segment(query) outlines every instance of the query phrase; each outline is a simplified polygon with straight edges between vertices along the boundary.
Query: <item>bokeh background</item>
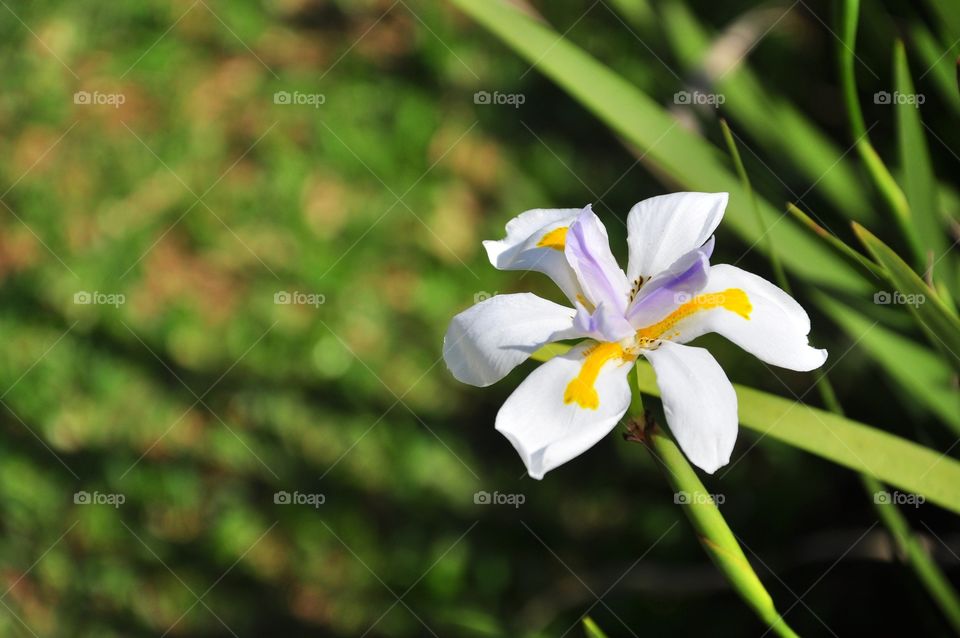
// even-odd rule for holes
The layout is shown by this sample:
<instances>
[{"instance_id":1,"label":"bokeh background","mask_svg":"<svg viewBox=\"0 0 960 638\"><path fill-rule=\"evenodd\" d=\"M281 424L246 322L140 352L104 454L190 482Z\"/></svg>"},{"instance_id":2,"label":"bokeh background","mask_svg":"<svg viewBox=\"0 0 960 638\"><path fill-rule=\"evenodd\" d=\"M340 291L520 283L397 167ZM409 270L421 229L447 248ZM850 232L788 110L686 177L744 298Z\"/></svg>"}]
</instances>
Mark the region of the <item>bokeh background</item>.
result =
<instances>
[{"instance_id":1,"label":"bokeh background","mask_svg":"<svg viewBox=\"0 0 960 638\"><path fill-rule=\"evenodd\" d=\"M497 272L487 263L479 241L502 236L505 222L526 208L595 205L623 257L625 213L635 201L673 189L581 106L451 5L417 0L185 0L106 3L2 0L0 23L0 634L14 636L583 636L578 620L587 612L612 636L691 634L718 636L762 635L764 629L710 565L648 452L616 434L538 483L525 477L518 455L493 428L495 411L533 364L480 391L455 383L441 360L441 338L452 315L492 294L530 290L558 298L542 275ZM755 186L775 203L800 198L828 220L839 205L866 212L879 206L872 192L843 191L791 165L762 130L764 107L753 94L728 93L720 110L673 103L675 92L704 86L718 60L745 58L768 99L793 105L821 130L843 173L857 176L837 85L832 2L599 2L534 3L555 28L675 111L678 121L720 143L717 113L729 116ZM725 501L721 508L789 622L804 636L909 629L919 635L946 635L949 629L892 547L854 473L742 430L732 465L705 481ZM906 402L846 333L814 311L812 341L833 352L833 377L846 409L856 418L945 451L954 438ZM863 76L864 95L890 86L890 41L896 34L939 33L938 19L909 3L871 3L864 11L858 55L877 77ZM938 175L957 175L958 101L939 71L919 79ZM734 381L820 405L809 375L772 372L720 339L706 339ZM950 578L960 580L960 538L955 520L931 505L904 510ZM771 277L766 259L721 226L715 258ZM867 101L876 146L890 151L891 113ZM701 52L677 25L678 6L714 47ZM477 491L519 496L519 506L475 503ZM477 91L519 96L523 104L484 104ZM891 226L873 228L894 245L903 245ZM952 61L960 46L938 49Z\"/></svg>"}]
</instances>

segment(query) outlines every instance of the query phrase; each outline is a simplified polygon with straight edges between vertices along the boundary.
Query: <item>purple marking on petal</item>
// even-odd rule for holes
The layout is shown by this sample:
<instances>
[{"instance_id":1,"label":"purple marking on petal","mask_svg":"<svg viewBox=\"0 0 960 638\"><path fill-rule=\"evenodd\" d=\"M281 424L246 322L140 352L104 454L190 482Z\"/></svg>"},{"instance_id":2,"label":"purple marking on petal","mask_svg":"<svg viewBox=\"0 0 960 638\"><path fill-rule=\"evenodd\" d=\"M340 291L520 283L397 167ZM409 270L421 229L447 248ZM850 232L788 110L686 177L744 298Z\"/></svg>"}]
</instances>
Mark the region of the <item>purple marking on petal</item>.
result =
<instances>
[{"instance_id":1,"label":"purple marking on petal","mask_svg":"<svg viewBox=\"0 0 960 638\"><path fill-rule=\"evenodd\" d=\"M609 308L623 314L627 304L627 285L626 276L617 264L609 248L609 241L602 225L589 204L583 210L580 215L570 226L567 234L565 252L568 261L576 273L586 296L594 305L599 306L602 302Z\"/></svg>"},{"instance_id":2,"label":"purple marking on petal","mask_svg":"<svg viewBox=\"0 0 960 638\"><path fill-rule=\"evenodd\" d=\"M655 276L645 284L626 312L627 319L638 328L650 325L661 319L695 295L706 285L710 265L709 257L712 253L714 242L712 237L704 246L681 257L667 270Z\"/></svg>"},{"instance_id":3,"label":"purple marking on petal","mask_svg":"<svg viewBox=\"0 0 960 638\"><path fill-rule=\"evenodd\" d=\"M617 342L630 336L635 332L635 328L625 319L621 313L609 310L602 304L592 312L577 300L576 305L576 313L571 327L551 335L550 341L587 337L603 342Z\"/></svg>"}]
</instances>

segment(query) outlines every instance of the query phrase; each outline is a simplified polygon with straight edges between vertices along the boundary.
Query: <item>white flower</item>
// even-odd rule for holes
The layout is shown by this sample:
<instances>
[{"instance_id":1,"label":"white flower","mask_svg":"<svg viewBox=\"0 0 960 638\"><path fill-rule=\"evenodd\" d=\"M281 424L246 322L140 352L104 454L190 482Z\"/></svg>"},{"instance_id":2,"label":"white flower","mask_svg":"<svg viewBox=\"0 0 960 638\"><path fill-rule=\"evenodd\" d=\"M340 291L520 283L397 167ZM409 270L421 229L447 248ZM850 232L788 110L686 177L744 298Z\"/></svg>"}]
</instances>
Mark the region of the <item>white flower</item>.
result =
<instances>
[{"instance_id":1,"label":"white flower","mask_svg":"<svg viewBox=\"0 0 960 638\"><path fill-rule=\"evenodd\" d=\"M558 340L588 338L563 355L553 358L532 372L500 408L495 427L511 441L534 479L585 452L614 428L629 407L631 392L627 376L638 356L646 357L655 370L668 425L690 461L710 474L729 462L738 431L737 396L720 366L706 349L682 345L706 333L715 331L768 364L800 371L814 370L825 362L827 352L807 345L810 322L806 311L784 291L764 279L730 265L710 265L715 233L729 198L726 193L677 193L644 200L632 208L627 219L629 260L626 274L612 255L606 230L589 205L582 209L537 209L524 212L508 223L504 240L483 242L492 265L501 270L536 270L553 278L576 308L571 309L528 293L493 296L454 317L444 339L444 359L458 381L485 387L499 380L544 345Z\"/></svg>"}]
</instances>

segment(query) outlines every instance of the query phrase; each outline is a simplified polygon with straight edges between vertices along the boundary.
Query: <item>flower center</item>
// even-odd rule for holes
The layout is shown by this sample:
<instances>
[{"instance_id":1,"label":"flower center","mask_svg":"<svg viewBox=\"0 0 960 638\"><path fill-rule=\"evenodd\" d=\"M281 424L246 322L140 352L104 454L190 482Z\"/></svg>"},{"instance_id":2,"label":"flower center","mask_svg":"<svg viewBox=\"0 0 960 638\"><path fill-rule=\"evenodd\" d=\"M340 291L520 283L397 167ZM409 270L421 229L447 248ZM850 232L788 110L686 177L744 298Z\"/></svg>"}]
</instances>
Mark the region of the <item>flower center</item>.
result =
<instances>
[{"instance_id":1,"label":"flower center","mask_svg":"<svg viewBox=\"0 0 960 638\"><path fill-rule=\"evenodd\" d=\"M601 369L610 360L624 357L624 351L619 343L606 342L597 344L583 351L585 359L577 377L570 381L564 392L564 403L569 404L575 402L582 408L597 409L599 405L599 397L594 385Z\"/></svg>"},{"instance_id":2,"label":"flower center","mask_svg":"<svg viewBox=\"0 0 960 638\"><path fill-rule=\"evenodd\" d=\"M752 310L752 306L747 295L742 289L734 288L729 288L721 292L700 294L683 304L662 320L649 326L637 330L635 336L636 344L641 348L647 348L652 346L662 339L671 339L679 334L675 329L677 324L684 319L698 312L718 308L723 308L733 312L748 320Z\"/></svg>"},{"instance_id":3,"label":"flower center","mask_svg":"<svg viewBox=\"0 0 960 638\"><path fill-rule=\"evenodd\" d=\"M546 233L537 244L537 247L551 248L560 251L565 251L565 244L568 227L560 227Z\"/></svg>"}]
</instances>

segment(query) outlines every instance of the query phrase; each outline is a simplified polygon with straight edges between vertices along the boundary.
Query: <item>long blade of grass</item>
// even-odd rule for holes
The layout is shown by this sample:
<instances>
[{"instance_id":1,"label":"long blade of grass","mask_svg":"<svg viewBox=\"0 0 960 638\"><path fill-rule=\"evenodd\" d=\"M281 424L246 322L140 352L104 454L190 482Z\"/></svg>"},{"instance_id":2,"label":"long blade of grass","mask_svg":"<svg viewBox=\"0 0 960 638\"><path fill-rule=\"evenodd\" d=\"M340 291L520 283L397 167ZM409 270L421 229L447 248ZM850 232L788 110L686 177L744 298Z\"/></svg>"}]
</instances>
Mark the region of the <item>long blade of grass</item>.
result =
<instances>
[{"instance_id":1,"label":"long blade of grass","mask_svg":"<svg viewBox=\"0 0 960 638\"><path fill-rule=\"evenodd\" d=\"M953 110L955 114L960 115L960 94L957 90L956 73L956 59L940 45L928 29L922 24L918 23L911 28L911 40L913 44L913 50L919 54L924 68L929 69L928 74L932 79L941 97Z\"/></svg>"},{"instance_id":2,"label":"long blade of grass","mask_svg":"<svg viewBox=\"0 0 960 638\"><path fill-rule=\"evenodd\" d=\"M804 226L826 242L834 251L849 261L861 267L868 272L879 282L889 281L889 277L885 271L867 258L827 230L792 203L787 203L787 211Z\"/></svg>"},{"instance_id":3,"label":"long blade of grass","mask_svg":"<svg viewBox=\"0 0 960 638\"><path fill-rule=\"evenodd\" d=\"M756 143L773 157L781 158L801 172L833 206L848 219L862 220L877 218L874 210L863 196L859 186L861 182L850 157L804 114L789 101L776 94L754 74L746 60L738 59L735 67L719 65L707 59L715 46L724 50L715 57L726 60L730 37L711 43L709 33L683 2L668 2L659 7L663 18L659 24L665 31L677 56L694 77L705 77L725 99L723 108Z\"/></svg>"},{"instance_id":4,"label":"long blade of grass","mask_svg":"<svg viewBox=\"0 0 960 638\"><path fill-rule=\"evenodd\" d=\"M953 386L954 372L937 354L911 340L883 327L840 302L821 294L818 296L818 306L853 339L857 339L857 347L863 349L886 373L909 396L913 397L935 415L954 432L960 434L960 393Z\"/></svg>"},{"instance_id":5,"label":"long blade of grass","mask_svg":"<svg viewBox=\"0 0 960 638\"><path fill-rule=\"evenodd\" d=\"M866 341L870 345L875 356L885 363L891 374L909 386L908 390L921 394L934 406L947 409L942 412L948 421L954 419L955 431L960 429L960 396L945 385L951 381L950 370L936 357L927 351L903 340L894 339L893 334L876 327L839 304L835 304L825 295L821 294L821 307L832 308L853 332L852 337L860 344ZM916 575L950 622L956 625L960 616L960 600L948 581L918 540L897 505L879 497L886 491L882 483L868 474L860 473L861 482L880 518L897 543ZM826 371L814 372L817 385L828 409L837 416L845 415ZM739 154L730 132L725 123L721 122L732 156L749 190L749 178L739 159ZM790 291L789 282L775 260L777 252L775 245L769 252L777 283L785 290ZM916 375L902 372L918 370L926 373L937 371L940 377L926 381L941 381L941 383L915 383ZM940 404L941 400L948 401L947 407Z\"/></svg>"},{"instance_id":6,"label":"long blade of grass","mask_svg":"<svg viewBox=\"0 0 960 638\"><path fill-rule=\"evenodd\" d=\"M583 618L583 626L587 638L608 638L607 636L593 620L590 616Z\"/></svg>"},{"instance_id":7,"label":"long blade of grass","mask_svg":"<svg viewBox=\"0 0 960 638\"><path fill-rule=\"evenodd\" d=\"M469 0L451 0L458 7L490 30L589 109L600 119L641 151L643 159L671 182L691 190L729 192L731 203L724 221L751 246L761 240L752 212L746 209L748 199L740 183L724 164L718 149L697 134L679 126L672 116L656 102L547 26L503 0L476 2ZM760 201L761 212L777 244L791 247L783 256L784 265L805 280L850 291L864 291L869 288L860 274L816 241L789 224L778 223L782 214L765 201Z\"/></svg>"},{"instance_id":8,"label":"long blade of grass","mask_svg":"<svg viewBox=\"0 0 960 638\"><path fill-rule=\"evenodd\" d=\"M635 418L631 430L631 439L642 441L658 463L676 495L675 499L691 523L704 550L748 606L778 635L786 638L797 636L777 611L773 600L754 570L714 500L674 441L648 418L640 416Z\"/></svg>"},{"instance_id":9,"label":"long blade of grass","mask_svg":"<svg viewBox=\"0 0 960 638\"><path fill-rule=\"evenodd\" d=\"M738 400L740 424L773 439L804 450L851 469L867 474L905 491L924 495L928 501L960 514L960 468L960 461L897 436L837 415L734 383ZM638 361L637 366L640 391L655 396L660 396L652 367L646 361Z\"/></svg>"},{"instance_id":10,"label":"long blade of grass","mask_svg":"<svg viewBox=\"0 0 960 638\"><path fill-rule=\"evenodd\" d=\"M947 246L939 216L937 197L937 184L916 97L903 43L899 41L894 46L894 65L895 83L898 96L914 96L914 100L901 100L895 105L901 164L904 172L904 191L909 204L918 239L926 256L923 264L930 264L929 277L934 281L939 279L935 261L946 251ZM952 274L944 271L944 275L952 278Z\"/></svg>"},{"instance_id":11,"label":"long blade of grass","mask_svg":"<svg viewBox=\"0 0 960 638\"><path fill-rule=\"evenodd\" d=\"M733 384L738 400L740 424L780 442L793 446L845 467L864 473L905 491L924 495L927 500L955 513L960 514L960 467L960 461L903 438L853 420L739 384ZM660 396L653 369L648 362L641 360L636 363L638 386L642 392L654 396ZM531 357L539 361L549 360L563 345L546 352L539 351Z\"/></svg>"},{"instance_id":12,"label":"long blade of grass","mask_svg":"<svg viewBox=\"0 0 960 638\"><path fill-rule=\"evenodd\" d=\"M854 231L875 260L888 274L901 299L906 303L908 309L936 348L943 352L951 366L960 371L960 319L943 303L935 292L890 248L869 231L854 222Z\"/></svg>"},{"instance_id":13,"label":"long blade of grass","mask_svg":"<svg viewBox=\"0 0 960 638\"><path fill-rule=\"evenodd\" d=\"M913 228L909 204L905 195L871 143L859 103L855 76L856 64L855 46L859 12L859 0L844 0L842 5L841 40L839 50L840 70L843 92L852 135L856 148L876 187L890 208L903 234L907 237L919 263L923 263L925 256L922 246Z\"/></svg>"}]
</instances>

